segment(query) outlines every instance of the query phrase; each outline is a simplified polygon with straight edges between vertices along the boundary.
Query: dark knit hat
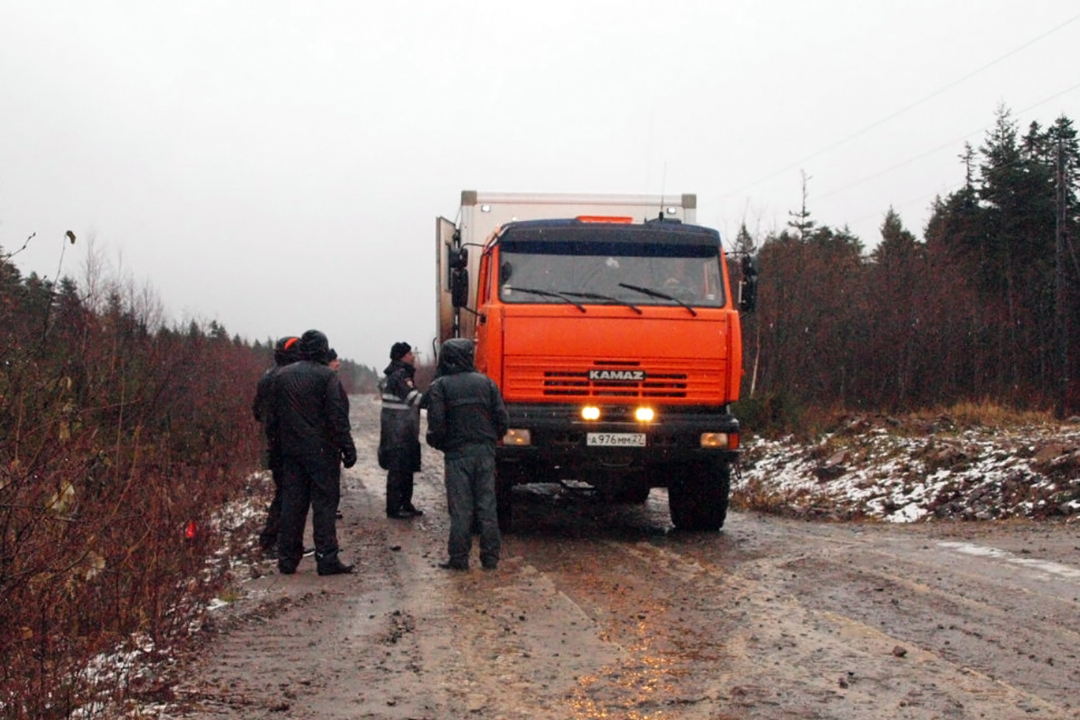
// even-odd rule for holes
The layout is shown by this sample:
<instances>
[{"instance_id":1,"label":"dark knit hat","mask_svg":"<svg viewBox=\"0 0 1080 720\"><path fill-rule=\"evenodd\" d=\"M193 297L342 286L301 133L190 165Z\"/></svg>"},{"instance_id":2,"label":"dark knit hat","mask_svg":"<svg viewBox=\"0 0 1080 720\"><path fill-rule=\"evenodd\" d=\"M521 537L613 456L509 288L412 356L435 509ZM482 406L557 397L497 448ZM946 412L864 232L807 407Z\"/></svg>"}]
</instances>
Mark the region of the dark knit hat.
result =
<instances>
[{"instance_id":1,"label":"dark knit hat","mask_svg":"<svg viewBox=\"0 0 1080 720\"><path fill-rule=\"evenodd\" d=\"M391 360L400 360L413 349L411 347L407 342L397 342L393 344L390 353Z\"/></svg>"},{"instance_id":2,"label":"dark knit hat","mask_svg":"<svg viewBox=\"0 0 1080 720\"><path fill-rule=\"evenodd\" d=\"M302 359L315 362L326 363L329 351L329 345L327 336L319 330L307 330L300 338L298 345Z\"/></svg>"},{"instance_id":3,"label":"dark knit hat","mask_svg":"<svg viewBox=\"0 0 1080 720\"><path fill-rule=\"evenodd\" d=\"M334 348L330 348L327 354L327 361L332 362L338 358L338 354Z\"/></svg>"}]
</instances>

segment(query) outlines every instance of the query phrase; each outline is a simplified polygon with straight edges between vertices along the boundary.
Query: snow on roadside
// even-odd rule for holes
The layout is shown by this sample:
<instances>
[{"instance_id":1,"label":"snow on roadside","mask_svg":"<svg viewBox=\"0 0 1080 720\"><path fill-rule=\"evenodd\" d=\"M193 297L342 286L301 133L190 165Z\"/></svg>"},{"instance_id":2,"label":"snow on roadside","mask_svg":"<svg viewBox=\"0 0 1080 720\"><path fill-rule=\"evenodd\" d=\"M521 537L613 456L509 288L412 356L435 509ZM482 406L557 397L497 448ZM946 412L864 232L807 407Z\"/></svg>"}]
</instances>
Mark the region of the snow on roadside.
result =
<instances>
[{"instance_id":1,"label":"snow on roadside","mask_svg":"<svg viewBox=\"0 0 1080 720\"><path fill-rule=\"evenodd\" d=\"M1055 517L1080 518L1080 421L1062 425L1007 428L933 428L920 434L910 427L898 428L885 421L862 417L853 419L840 430L806 444L790 436L777 440L750 438L745 441L741 470L733 485L733 505L797 515L838 519L865 517L900 523L942 519L990 520L1016 517L1045 518Z\"/></svg>"}]
</instances>

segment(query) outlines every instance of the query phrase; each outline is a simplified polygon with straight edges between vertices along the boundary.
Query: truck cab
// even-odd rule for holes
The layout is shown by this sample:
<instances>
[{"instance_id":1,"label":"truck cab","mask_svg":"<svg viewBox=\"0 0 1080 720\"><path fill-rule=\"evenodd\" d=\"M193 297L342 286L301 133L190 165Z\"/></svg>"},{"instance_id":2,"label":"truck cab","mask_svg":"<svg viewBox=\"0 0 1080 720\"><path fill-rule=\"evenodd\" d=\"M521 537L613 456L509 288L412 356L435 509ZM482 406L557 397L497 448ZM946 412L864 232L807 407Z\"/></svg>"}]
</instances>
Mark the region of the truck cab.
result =
<instances>
[{"instance_id":1,"label":"truck cab","mask_svg":"<svg viewBox=\"0 0 1080 720\"><path fill-rule=\"evenodd\" d=\"M508 531L512 523L512 489L515 484L573 481L586 484L611 502L644 502L653 487L667 488L673 525L687 530L718 530L725 521L730 491L730 466L738 457L739 424L729 407L737 398L742 374L740 325L719 233L661 211L651 218L591 212L563 218L511 220L497 226L481 244L468 247L459 229L446 247L446 280L454 316L439 329L476 340L476 367L498 383L510 414L511 430L497 449L497 491L501 527Z\"/></svg>"}]
</instances>

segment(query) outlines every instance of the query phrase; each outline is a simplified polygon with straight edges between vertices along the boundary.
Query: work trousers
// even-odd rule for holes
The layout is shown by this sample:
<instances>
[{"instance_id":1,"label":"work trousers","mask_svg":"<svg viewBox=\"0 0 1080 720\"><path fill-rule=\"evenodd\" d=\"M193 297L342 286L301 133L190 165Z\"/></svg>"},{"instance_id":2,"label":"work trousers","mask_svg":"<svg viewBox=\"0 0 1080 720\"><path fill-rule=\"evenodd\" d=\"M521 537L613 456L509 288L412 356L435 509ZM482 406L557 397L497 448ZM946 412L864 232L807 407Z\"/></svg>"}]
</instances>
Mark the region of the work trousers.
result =
<instances>
[{"instance_id":1,"label":"work trousers","mask_svg":"<svg viewBox=\"0 0 1080 720\"><path fill-rule=\"evenodd\" d=\"M391 468L387 473L386 488L386 513L390 514L411 507L414 485L414 473Z\"/></svg>"},{"instance_id":2,"label":"work trousers","mask_svg":"<svg viewBox=\"0 0 1080 720\"><path fill-rule=\"evenodd\" d=\"M268 509L264 526L259 538L260 546L264 551L268 551L277 546L282 508L282 489L283 473L280 460L271 467L271 472L274 489L273 497Z\"/></svg>"},{"instance_id":3,"label":"work trousers","mask_svg":"<svg viewBox=\"0 0 1080 720\"><path fill-rule=\"evenodd\" d=\"M467 445L444 453L445 482L450 523L448 546L449 563L455 565L467 567L472 544L472 529L475 523L479 527L481 564L486 567L494 567L498 564L501 541L498 525L495 485L495 449L485 442Z\"/></svg>"},{"instance_id":4,"label":"work trousers","mask_svg":"<svg viewBox=\"0 0 1080 720\"><path fill-rule=\"evenodd\" d=\"M298 565L303 555L303 535L309 507L312 513L313 535L317 557L320 563L334 561L339 551L336 533L336 514L340 496L340 466L336 461L331 465L323 455L285 455L282 464L282 506L278 541L279 563L289 568Z\"/></svg>"}]
</instances>

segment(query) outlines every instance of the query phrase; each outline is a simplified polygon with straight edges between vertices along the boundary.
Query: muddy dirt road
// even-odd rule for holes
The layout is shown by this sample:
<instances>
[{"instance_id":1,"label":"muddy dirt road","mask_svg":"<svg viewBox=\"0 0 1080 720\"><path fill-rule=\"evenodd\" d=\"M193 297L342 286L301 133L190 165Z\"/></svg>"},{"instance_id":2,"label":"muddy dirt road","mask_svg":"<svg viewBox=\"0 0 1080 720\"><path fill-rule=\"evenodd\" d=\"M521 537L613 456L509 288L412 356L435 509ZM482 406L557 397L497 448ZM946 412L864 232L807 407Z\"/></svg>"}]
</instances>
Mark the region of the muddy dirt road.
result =
<instances>
[{"instance_id":1,"label":"muddy dirt road","mask_svg":"<svg viewBox=\"0 0 1080 720\"><path fill-rule=\"evenodd\" d=\"M358 563L358 575L321 578L307 558L295 576L280 576L264 563L261 576L242 584L243 597L221 612L214 637L173 688L181 702L159 718L631 718L635 719L702 718L892 719L897 718L1080 718L1080 527L1022 524L874 525L813 524L733 513L720 534L673 534L663 492L655 489L646 504L611 510L584 496L566 496L549 487L517 495L517 533L505 537L500 570L457 573L435 567L444 557L447 528L438 453L426 453L415 502L428 513L410 522L384 518L383 476L373 462L379 411L367 398L354 398L354 428L362 461L347 473L339 531L345 560Z\"/></svg>"}]
</instances>

